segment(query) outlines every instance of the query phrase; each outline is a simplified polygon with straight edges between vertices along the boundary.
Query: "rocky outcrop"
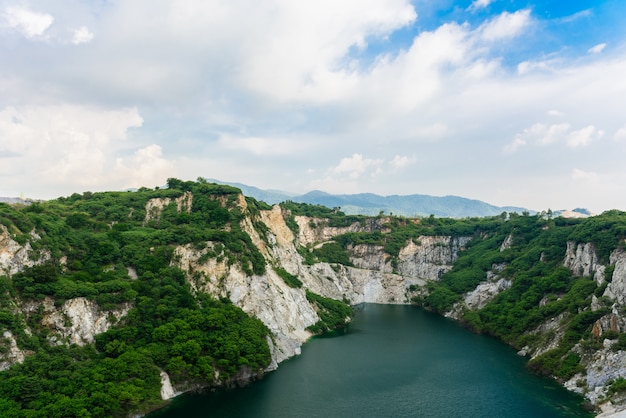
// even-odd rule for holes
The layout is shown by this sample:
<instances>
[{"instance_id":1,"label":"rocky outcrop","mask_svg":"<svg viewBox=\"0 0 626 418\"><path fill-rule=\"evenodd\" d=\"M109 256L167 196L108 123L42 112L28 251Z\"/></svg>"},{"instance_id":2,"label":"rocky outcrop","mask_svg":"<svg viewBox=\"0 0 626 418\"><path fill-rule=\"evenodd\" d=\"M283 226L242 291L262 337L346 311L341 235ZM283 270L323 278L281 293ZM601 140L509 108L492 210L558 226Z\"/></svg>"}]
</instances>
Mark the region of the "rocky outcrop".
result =
<instances>
[{"instance_id":1,"label":"rocky outcrop","mask_svg":"<svg viewBox=\"0 0 626 418\"><path fill-rule=\"evenodd\" d=\"M304 290L291 288L268 266L267 272L260 276L248 276L235 264L229 265L223 254L209 258L204 262L199 262L207 251L214 251L216 245L209 242L205 250L198 250L189 245L176 247L174 254L175 264L185 271L192 288L197 292L202 292L218 297L226 297L245 312L261 320L271 331L273 342L272 362L270 369L276 368L277 364L289 357L299 354L301 346L312 334L305 329L320 320L315 310L306 298Z\"/></svg>"},{"instance_id":2,"label":"rocky outcrop","mask_svg":"<svg viewBox=\"0 0 626 418\"><path fill-rule=\"evenodd\" d=\"M511 287L511 279L501 278L496 281L491 281L483 282L477 286L474 290L465 295L464 300L465 303L468 308L474 310L482 309L484 307L500 293Z\"/></svg>"},{"instance_id":3,"label":"rocky outcrop","mask_svg":"<svg viewBox=\"0 0 626 418\"><path fill-rule=\"evenodd\" d=\"M506 267L506 263L499 264L493 264L490 270L486 274L486 280L478 284L475 289L463 295L463 301L455 304L449 312L445 313L445 316L459 320L463 320L464 310L479 310L483 308L499 294L505 290L511 287L512 283L511 279L499 276ZM501 252L506 242L512 242L510 234L502 245Z\"/></svg>"},{"instance_id":4,"label":"rocky outcrop","mask_svg":"<svg viewBox=\"0 0 626 418\"><path fill-rule=\"evenodd\" d=\"M595 338L600 338L607 332L611 331L617 333L622 332L626 332L626 318L622 316L617 313L617 309L613 309L615 311L602 317L595 322L592 328L591 333Z\"/></svg>"},{"instance_id":5,"label":"rocky outcrop","mask_svg":"<svg viewBox=\"0 0 626 418\"><path fill-rule=\"evenodd\" d=\"M94 342L95 335L105 332L115 323L127 314L131 307L128 303L122 304L117 310L101 310L95 301L81 297L67 300L60 308L56 307L52 298L46 297L41 304L32 304L26 309L32 311L41 308L43 315L41 324L49 328L52 332L48 340L55 344L76 344L82 346Z\"/></svg>"},{"instance_id":6,"label":"rocky outcrop","mask_svg":"<svg viewBox=\"0 0 626 418\"><path fill-rule=\"evenodd\" d=\"M420 236L416 241L411 240L401 249L398 257L397 268L398 273L403 276L419 278L425 280L439 280L441 276L451 269L458 256L459 251L469 242L470 237Z\"/></svg>"},{"instance_id":7,"label":"rocky outcrop","mask_svg":"<svg viewBox=\"0 0 626 418\"><path fill-rule=\"evenodd\" d=\"M586 276L592 276L600 286L605 281L605 266L600 263L596 251L595 246L591 243L576 243L572 241L567 241L567 248L563 265L568 268L577 276L583 277Z\"/></svg>"},{"instance_id":8,"label":"rocky outcrop","mask_svg":"<svg viewBox=\"0 0 626 418\"><path fill-rule=\"evenodd\" d=\"M304 216L295 216L295 220L298 226L298 243L303 246L326 242L339 235L351 232L372 232L377 231L386 232L384 225L389 222L389 218L384 217L376 218L368 218L362 222L355 222L348 226L340 227L329 226L329 221L326 219L315 218Z\"/></svg>"},{"instance_id":9,"label":"rocky outcrop","mask_svg":"<svg viewBox=\"0 0 626 418\"><path fill-rule=\"evenodd\" d=\"M190 213L191 211L193 200L193 194L190 192L185 192L179 197L174 199L166 198L155 198L148 200L145 207L146 215L145 214L144 224L152 220L159 221L163 210L173 202L176 204L177 212L185 212Z\"/></svg>"},{"instance_id":10,"label":"rocky outcrop","mask_svg":"<svg viewBox=\"0 0 626 418\"><path fill-rule=\"evenodd\" d=\"M301 257L297 254L296 246L314 246L332 239L339 234L350 232L372 232L378 230L385 230L388 218L373 218L362 223L356 222L347 227L330 227L326 225L327 221L301 216L294 217L300 229L295 238L287 226L278 206L269 211L265 211L261 217L271 232L273 245L272 252L287 271L298 276L310 290L323 296L348 301L352 304L365 303L410 303L409 289L421 287L429 280L438 280L444 272L449 271L458 257L458 253L469 241L468 237L453 238L445 237L422 236L413 241L409 240L399 253L395 272L389 256L380 245L356 245L349 248L349 256L353 267L324 263L317 263L311 266L302 265Z\"/></svg>"},{"instance_id":11,"label":"rocky outcrop","mask_svg":"<svg viewBox=\"0 0 626 418\"><path fill-rule=\"evenodd\" d=\"M549 319L543 322L537 327L526 334L538 335L542 337L542 341L539 343L532 346L524 346L518 353L519 355L526 356L533 359L548 351L558 347L565 333L565 331L562 325L563 320L567 317L567 313L562 313L557 316Z\"/></svg>"},{"instance_id":12,"label":"rocky outcrop","mask_svg":"<svg viewBox=\"0 0 626 418\"><path fill-rule=\"evenodd\" d=\"M626 252L620 249L616 249L610 256L610 263L615 267L612 276L611 281L607 286L603 295L614 301L618 306L626 306Z\"/></svg>"},{"instance_id":13,"label":"rocky outcrop","mask_svg":"<svg viewBox=\"0 0 626 418\"><path fill-rule=\"evenodd\" d=\"M513 237L510 233L502 243L500 247L500 252L502 252L512 247L513 243Z\"/></svg>"},{"instance_id":14,"label":"rocky outcrop","mask_svg":"<svg viewBox=\"0 0 626 418\"><path fill-rule=\"evenodd\" d=\"M164 371L160 369L161 387L161 392L160 390L161 399L166 400L172 399L182 393L176 392L173 387L169 375Z\"/></svg>"},{"instance_id":15,"label":"rocky outcrop","mask_svg":"<svg viewBox=\"0 0 626 418\"><path fill-rule=\"evenodd\" d=\"M426 284L425 280L372 270L361 269L339 265L331 265L327 263L318 263L313 266L307 266L306 271L300 278L312 292L338 300L347 300L350 304L369 303L402 304L410 303L408 289L412 286L420 287Z\"/></svg>"},{"instance_id":16,"label":"rocky outcrop","mask_svg":"<svg viewBox=\"0 0 626 418\"><path fill-rule=\"evenodd\" d=\"M13 239L5 226L0 224L0 273L10 275L17 273L25 268L40 264L48 260L50 256L49 252L45 251L40 252L36 257L32 257L32 247L28 240L23 246ZM41 239L33 230L30 234L31 239L36 240Z\"/></svg>"},{"instance_id":17,"label":"rocky outcrop","mask_svg":"<svg viewBox=\"0 0 626 418\"><path fill-rule=\"evenodd\" d=\"M23 363L27 353L19 348L16 340L11 331L4 331L2 335L0 346L5 347L5 352L0 353L0 371L6 370L12 365L16 363Z\"/></svg>"},{"instance_id":18,"label":"rocky outcrop","mask_svg":"<svg viewBox=\"0 0 626 418\"><path fill-rule=\"evenodd\" d=\"M606 396L608 387L616 378L626 376L626 350L614 351L610 348L615 341L604 339L604 347L590 354L578 347L574 348L582 357L582 362L593 367L587 367L585 374L577 374L563 384L565 387L575 392L583 394L593 404L598 405Z\"/></svg>"}]
</instances>

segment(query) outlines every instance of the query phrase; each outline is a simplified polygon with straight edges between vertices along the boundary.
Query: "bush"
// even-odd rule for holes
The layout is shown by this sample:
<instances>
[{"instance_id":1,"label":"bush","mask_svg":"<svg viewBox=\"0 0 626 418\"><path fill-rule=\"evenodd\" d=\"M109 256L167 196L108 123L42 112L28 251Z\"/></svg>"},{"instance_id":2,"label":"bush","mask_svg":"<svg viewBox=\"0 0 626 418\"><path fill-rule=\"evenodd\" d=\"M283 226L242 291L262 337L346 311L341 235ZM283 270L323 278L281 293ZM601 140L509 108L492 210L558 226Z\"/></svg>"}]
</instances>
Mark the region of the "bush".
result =
<instances>
[{"instance_id":1,"label":"bush","mask_svg":"<svg viewBox=\"0 0 626 418\"><path fill-rule=\"evenodd\" d=\"M291 274L284 269L280 267L275 267L274 269L278 275L282 278L287 285L293 288L301 288L303 284L297 277L297 276Z\"/></svg>"},{"instance_id":2,"label":"bush","mask_svg":"<svg viewBox=\"0 0 626 418\"><path fill-rule=\"evenodd\" d=\"M307 290L306 293L307 300L316 306L320 321L308 328L312 333L320 333L344 327L346 322L355 314L350 306L343 302L321 296Z\"/></svg>"}]
</instances>

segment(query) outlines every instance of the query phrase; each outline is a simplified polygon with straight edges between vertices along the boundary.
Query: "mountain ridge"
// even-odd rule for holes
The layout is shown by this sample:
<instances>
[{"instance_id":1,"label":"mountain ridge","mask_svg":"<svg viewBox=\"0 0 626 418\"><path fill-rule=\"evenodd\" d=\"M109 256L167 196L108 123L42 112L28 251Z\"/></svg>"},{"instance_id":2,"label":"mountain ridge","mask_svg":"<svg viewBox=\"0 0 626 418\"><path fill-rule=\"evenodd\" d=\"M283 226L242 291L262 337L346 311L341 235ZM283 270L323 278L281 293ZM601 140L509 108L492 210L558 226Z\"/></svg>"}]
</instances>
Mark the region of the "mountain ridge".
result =
<instances>
[{"instance_id":1,"label":"mountain ridge","mask_svg":"<svg viewBox=\"0 0 626 418\"><path fill-rule=\"evenodd\" d=\"M240 188L244 194L270 204L274 204L289 200L300 203L317 204L332 208L339 207L345 213L349 215L376 215L383 213L410 217L431 216L460 218L467 217L482 217L499 215L503 212L532 213L537 213L524 207L510 206L495 206L480 200L451 195L443 196L436 196L420 194L402 195L397 194L384 196L372 193L344 194L332 194L319 190L313 190L301 195L277 190L266 190L240 183L228 182L215 179L205 179L208 181Z\"/></svg>"}]
</instances>

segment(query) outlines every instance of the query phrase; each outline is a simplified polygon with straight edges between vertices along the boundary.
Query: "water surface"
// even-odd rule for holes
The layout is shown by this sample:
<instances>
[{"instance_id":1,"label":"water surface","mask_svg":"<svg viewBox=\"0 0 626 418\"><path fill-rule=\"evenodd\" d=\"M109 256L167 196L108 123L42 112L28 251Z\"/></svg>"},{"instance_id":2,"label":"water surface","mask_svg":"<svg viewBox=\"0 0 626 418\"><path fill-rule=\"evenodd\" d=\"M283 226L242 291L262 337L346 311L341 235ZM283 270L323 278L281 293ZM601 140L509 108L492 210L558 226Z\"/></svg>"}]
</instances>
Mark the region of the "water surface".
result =
<instances>
[{"instance_id":1,"label":"water surface","mask_svg":"<svg viewBox=\"0 0 626 418\"><path fill-rule=\"evenodd\" d=\"M347 330L339 336L315 338L303 346L302 354L281 364L277 370L245 388L182 396L175 399L167 409L151 414L150 418L181 417L253 417L258 418L333 417L590 417L582 408L582 398L571 393L551 381L532 374L525 367L525 362L511 348L492 338L473 334L452 321L411 306L365 304L358 307L354 320Z\"/></svg>"}]
</instances>

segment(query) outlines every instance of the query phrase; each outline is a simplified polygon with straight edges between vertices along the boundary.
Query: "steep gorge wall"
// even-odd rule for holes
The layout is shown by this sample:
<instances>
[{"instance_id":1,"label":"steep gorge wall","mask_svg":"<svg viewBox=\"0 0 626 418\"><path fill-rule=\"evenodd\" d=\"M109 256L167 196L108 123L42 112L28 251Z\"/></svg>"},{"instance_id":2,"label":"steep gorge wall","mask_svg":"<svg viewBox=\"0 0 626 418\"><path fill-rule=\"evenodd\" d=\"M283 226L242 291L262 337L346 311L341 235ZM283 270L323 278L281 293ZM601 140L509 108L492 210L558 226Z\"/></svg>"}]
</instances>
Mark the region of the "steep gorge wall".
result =
<instances>
[{"instance_id":1,"label":"steep gorge wall","mask_svg":"<svg viewBox=\"0 0 626 418\"><path fill-rule=\"evenodd\" d=\"M361 245L350 248L350 259L354 267L325 263L305 265L297 249L298 244L314 245L331 240L338 235L347 232L373 231L377 228L384 228L384 221L377 221L363 227L359 223L343 228L323 226L319 220L303 217L295 217L300 227L297 238L288 227L280 206L274 206L271 210L261 211L259 217L267 228L263 239L249 218L244 219L242 226L267 260L266 274L248 277L236 264L229 264L226 253L215 254L217 243L207 242L205 249L196 249L190 245L176 247L174 254L175 264L185 272L192 287L195 291L228 298L244 311L262 320L272 333L273 359L271 369L283 360L300 352L301 346L312 334L306 329L320 320L314 307L306 298L304 288L320 295L339 300L346 300L353 304L368 302L377 303L410 303L409 289L423 286L429 280L437 280L443 273L451 268L460 250L470 238L430 237L421 237L418 245L411 241L399 252L397 272L393 272L388 256L380 246ZM276 272L274 268L281 268L298 277L303 283L303 288L290 288ZM245 200L241 204L245 208Z\"/></svg>"}]
</instances>

